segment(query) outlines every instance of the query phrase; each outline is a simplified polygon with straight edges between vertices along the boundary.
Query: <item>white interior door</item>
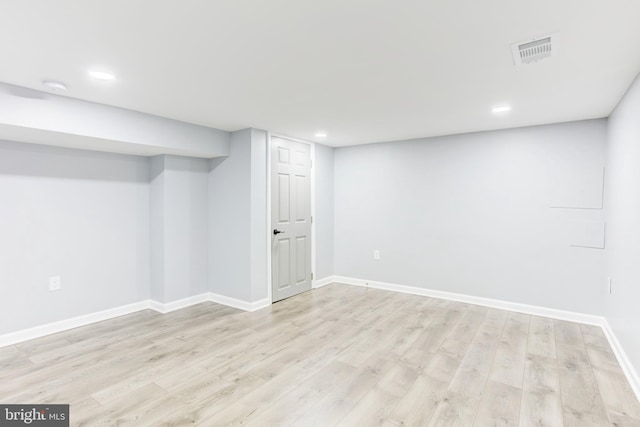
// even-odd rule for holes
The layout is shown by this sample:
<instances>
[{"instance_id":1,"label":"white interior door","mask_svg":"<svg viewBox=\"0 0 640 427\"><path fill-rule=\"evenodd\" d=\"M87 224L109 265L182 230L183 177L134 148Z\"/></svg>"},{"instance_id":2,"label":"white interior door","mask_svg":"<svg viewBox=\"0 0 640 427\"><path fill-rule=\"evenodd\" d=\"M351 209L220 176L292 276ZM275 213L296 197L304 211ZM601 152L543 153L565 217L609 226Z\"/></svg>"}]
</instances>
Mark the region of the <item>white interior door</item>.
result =
<instances>
[{"instance_id":1,"label":"white interior door","mask_svg":"<svg viewBox=\"0 0 640 427\"><path fill-rule=\"evenodd\" d=\"M312 280L311 265L311 178L311 145L272 136L271 143L271 204L272 278L272 300L275 302L311 289Z\"/></svg>"}]
</instances>

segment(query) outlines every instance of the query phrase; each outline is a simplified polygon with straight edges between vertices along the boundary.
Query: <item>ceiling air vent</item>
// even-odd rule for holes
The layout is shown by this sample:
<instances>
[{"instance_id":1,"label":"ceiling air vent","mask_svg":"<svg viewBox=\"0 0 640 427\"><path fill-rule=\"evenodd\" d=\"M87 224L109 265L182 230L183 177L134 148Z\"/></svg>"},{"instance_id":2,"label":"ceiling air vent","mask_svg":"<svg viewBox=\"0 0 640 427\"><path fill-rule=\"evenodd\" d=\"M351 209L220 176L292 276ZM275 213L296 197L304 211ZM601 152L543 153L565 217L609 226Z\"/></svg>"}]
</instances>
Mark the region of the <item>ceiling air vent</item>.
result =
<instances>
[{"instance_id":1,"label":"ceiling air vent","mask_svg":"<svg viewBox=\"0 0 640 427\"><path fill-rule=\"evenodd\" d=\"M550 35L545 37L534 39L529 41L512 44L512 52L515 65L517 66L539 61L552 56L554 44L556 37L555 35Z\"/></svg>"}]
</instances>

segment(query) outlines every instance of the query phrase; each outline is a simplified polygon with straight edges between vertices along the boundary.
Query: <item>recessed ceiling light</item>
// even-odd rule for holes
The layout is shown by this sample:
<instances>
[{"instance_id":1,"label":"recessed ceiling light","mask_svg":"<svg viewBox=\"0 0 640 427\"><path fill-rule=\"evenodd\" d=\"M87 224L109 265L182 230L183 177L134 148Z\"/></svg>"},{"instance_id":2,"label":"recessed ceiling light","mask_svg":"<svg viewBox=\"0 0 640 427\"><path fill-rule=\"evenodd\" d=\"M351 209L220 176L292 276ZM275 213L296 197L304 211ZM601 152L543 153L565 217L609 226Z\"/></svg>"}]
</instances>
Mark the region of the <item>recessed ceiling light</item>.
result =
<instances>
[{"instance_id":1,"label":"recessed ceiling light","mask_svg":"<svg viewBox=\"0 0 640 427\"><path fill-rule=\"evenodd\" d=\"M52 90L53 91L65 91L67 90L67 86L61 82L49 80L44 80L40 83L48 89Z\"/></svg>"},{"instance_id":2,"label":"recessed ceiling light","mask_svg":"<svg viewBox=\"0 0 640 427\"><path fill-rule=\"evenodd\" d=\"M108 72L102 71L90 71L89 74L92 77L97 79L102 80L108 81L113 80L116 78L114 74Z\"/></svg>"},{"instance_id":3,"label":"recessed ceiling light","mask_svg":"<svg viewBox=\"0 0 640 427\"><path fill-rule=\"evenodd\" d=\"M322 138L327 137L327 134L323 132L319 132L315 134L315 137Z\"/></svg>"},{"instance_id":4,"label":"recessed ceiling light","mask_svg":"<svg viewBox=\"0 0 640 427\"><path fill-rule=\"evenodd\" d=\"M509 106L506 105L502 106L498 106L493 108L492 111L494 113L502 113L507 112L511 110L511 107Z\"/></svg>"}]
</instances>

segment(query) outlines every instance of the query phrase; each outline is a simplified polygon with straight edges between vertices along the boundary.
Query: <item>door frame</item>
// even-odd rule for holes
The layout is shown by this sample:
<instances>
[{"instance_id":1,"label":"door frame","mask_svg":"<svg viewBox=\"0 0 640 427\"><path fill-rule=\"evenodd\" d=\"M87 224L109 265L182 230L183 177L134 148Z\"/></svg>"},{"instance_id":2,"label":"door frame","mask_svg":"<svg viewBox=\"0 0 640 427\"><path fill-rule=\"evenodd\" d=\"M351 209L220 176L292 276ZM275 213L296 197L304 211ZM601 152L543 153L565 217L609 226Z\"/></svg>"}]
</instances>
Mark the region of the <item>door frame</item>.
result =
<instances>
[{"instance_id":1,"label":"door frame","mask_svg":"<svg viewBox=\"0 0 640 427\"><path fill-rule=\"evenodd\" d=\"M310 204L312 221L311 226L311 237L312 241L311 248L311 270L312 274L311 287L314 290L316 265L316 226L315 203L315 143L286 136L275 133L267 132L267 185L267 234L265 243L267 254L267 296L269 304L273 304L272 273L272 229L271 218L272 214L271 197L271 161L272 137L279 138L310 145L311 172L310 179Z\"/></svg>"}]
</instances>

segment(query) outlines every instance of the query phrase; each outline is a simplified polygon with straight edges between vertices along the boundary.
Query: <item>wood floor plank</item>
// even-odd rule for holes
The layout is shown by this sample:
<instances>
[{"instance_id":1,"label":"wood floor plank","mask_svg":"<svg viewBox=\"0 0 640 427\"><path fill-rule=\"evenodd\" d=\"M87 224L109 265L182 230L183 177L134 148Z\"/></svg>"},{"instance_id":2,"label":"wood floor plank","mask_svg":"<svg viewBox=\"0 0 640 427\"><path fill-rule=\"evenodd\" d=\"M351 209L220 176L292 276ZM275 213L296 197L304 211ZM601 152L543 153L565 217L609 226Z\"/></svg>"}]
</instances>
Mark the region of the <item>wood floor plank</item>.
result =
<instances>
[{"instance_id":1,"label":"wood floor plank","mask_svg":"<svg viewBox=\"0 0 640 427\"><path fill-rule=\"evenodd\" d=\"M468 426L473 426L478 408L479 404L479 400L475 398L452 392L448 392L445 396L439 403L427 426L429 427Z\"/></svg>"},{"instance_id":2,"label":"wood floor plank","mask_svg":"<svg viewBox=\"0 0 640 427\"><path fill-rule=\"evenodd\" d=\"M489 310L488 308L477 306L468 306L454 327L451 329L450 336L454 338L458 341L470 343L476 335L476 333Z\"/></svg>"},{"instance_id":3,"label":"wood floor plank","mask_svg":"<svg viewBox=\"0 0 640 427\"><path fill-rule=\"evenodd\" d=\"M587 351L591 365L595 368L611 372L615 374L624 374L615 356L612 351L608 350L600 349L602 348L588 346Z\"/></svg>"},{"instance_id":4,"label":"wood floor plank","mask_svg":"<svg viewBox=\"0 0 640 427\"><path fill-rule=\"evenodd\" d=\"M29 359L25 353L20 350L15 346L8 346L0 349L0 372L6 372L8 373L17 368L25 367L27 368L33 365L33 362Z\"/></svg>"},{"instance_id":5,"label":"wood floor plank","mask_svg":"<svg viewBox=\"0 0 640 427\"><path fill-rule=\"evenodd\" d=\"M349 382L349 388L338 387L336 391L331 392L291 423L294 426L319 426L336 425L375 383L376 378L372 378L370 373L356 378L355 382Z\"/></svg>"},{"instance_id":6,"label":"wood floor plank","mask_svg":"<svg viewBox=\"0 0 640 427\"><path fill-rule=\"evenodd\" d=\"M557 344L560 385L563 408L564 425L568 427L590 427L605 426L609 424L607 413L591 366L585 346Z\"/></svg>"},{"instance_id":7,"label":"wood floor plank","mask_svg":"<svg viewBox=\"0 0 640 427\"><path fill-rule=\"evenodd\" d=\"M609 416L612 426L617 427L640 427L640 419L630 417L626 415L613 412L609 412Z\"/></svg>"},{"instance_id":8,"label":"wood floor plank","mask_svg":"<svg viewBox=\"0 0 640 427\"><path fill-rule=\"evenodd\" d=\"M449 384L456 373L461 363L462 358L458 359L445 352L439 352L432 354L422 371L424 373L447 384Z\"/></svg>"},{"instance_id":9,"label":"wood floor plank","mask_svg":"<svg viewBox=\"0 0 640 427\"><path fill-rule=\"evenodd\" d=\"M462 360L468 350L471 343L470 341L460 341L450 336L444 340L440 347L439 347L438 351L449 355L454 358L458 360Z\"/></svg>"},{"instance_id":10,"label":"wood floor plank","mask_svg":"<svg viewBox=\"0 0 640 427\"><path fill-rule=\"evenodd\" d=\"M376 387L388 394L400 397L404 396L412 385L415 382L419 372L414 368L401 363L395 363L380 381Z\"/></svg>"},{"instance_id":11,"label":"wood floor plank","mask_svg":"<svg viewBox=\"0 0 640 427\"><path fill-rule=\"evenodd\" d=\"M415 380L411 387L402 397L392 412L387 417L385 423L389 426L420 426L427 425L435 413L439 405L443 401L447 394L447 383L439 381L425 374L421 374Z\"/></svg>"},{"instance_id":12,"label":"wood floor plank","mask_svg":"<svg viewBox=\"0 0 640 427\"><path fill-rule=\"evenodd\" d=\"M491 380L522 389L523 376L525 361L527 350L527 342L529 330L529 323L530 317L517 313L510 313L507 317L493 362L490 375Z\"/></svg>"},{"instance_id":13,"label":"wood floor plank","mask_svg":"<svg viewBox=\"0 0 640 427\"><path fill-rule=\"evenodd\" d=\"M580 325L580 327L585 345L602 349L606 350L610 350L610 347L608 341L601 328L596 326L590 325Z\"/></svg>"},{"instance_id":14,"label":"wood floor plank","mask_svg":"<svg viewBox=\"0 0 640 427\"><path fill-rule=\"evenodd\" d=\"M520 417L520 426L525 427L548 426L555 426L562 427L564 424L562 406L560 395L560 386L557 359L530 353L527 357L525 367L523 388Z\"/></svg>"},{"instance_id":15,"label":"wood floor plank","mask_svg":"<svg viewBox=\"0 0 640 427\"><path fill-rule=\"evenodd\" d=\"M464 313L465 307L459 303L452 302L445 305L443 309L439 312L439 316L420 334L414 345L415 347L424 351L433 353L437 351L456 325Z\"/></svg>"},{"instance_id":16,"label":"wood floor plank","mask_svg":"<svg viewBox=\"0 0 640 427\"><path fill-rule=\"evenodd\" d=\"M386 392L378 387L374 387L361 399L353 407L341 421L336 425L341 427L364 426L370 426L383 425L388 419L391 413L399 401L399 397L395 395Z\"/></svg>"},{"instance_id":17,"label":"wood floor plank","mask_svg":"<svg viewBox=\"0 0 640 427\"><path fill-rule=\"evenodd\" d=\"M204 379L193 384L185 384L183 388L170 394L178 403L164 419L162 424L167 426L196 424L201 425L210 425L208 420L252 391L265 384L266 380L257 377L246 376L237 378L234 382L212 378Z\"/></svg>"},{"instance_id":18,"label":"wood floor plank","mask_svg":"<svg viewBox=\"0 0 640 427\"><path fill-rule=\"evenodd\" d=\"M370 361L370 365L360 368L351 376L326 395L307 411L293 422L292 425L301 426L331 426L335 425L343 419L353 408L376 384L391 367L393 365L385 359L379 358Z\"/></svg>"},{"instance_id":19,"label":"wood floor plank","mask_svg":"<svg viewBox=\"0 0 640 427\"><path fill-rule=\"evenodd\" d=\"M521 389L513 386L490 380L486 385L473 426L482 427L501 427L518 426L521 397Z\"/></svg>"},{"instance_id":20,"label":"wood floor plank","mask_svg":"<svg viewBox=\"0 0 640 427\"><path fill-rule=\"evenodd\" d=\"M109 382L124 378L141 367L151 368L156 364L162 363L165 357L175 351L175 345L183 342L175 340L170 342L156 343L145 343L137 347L132 347L129 353L113 355L99 363L92 365L86 365L80 369L74 369L65 364L55 369L41 371L36 369L33 376L27 375L0 383L0 395L4 390L13 388L14 393L7 393L12 400L23 401L37 401L49 400L57 397L61 399L69 394L89 395L91 390L102 387Z\"/></svg>"},{"instance_id":21,"label":"wood floor plank","mask_svg":"<svg viewBox=\"0 0 640 427\"><path fill-rule=\"evenodd\" d=\"M86 422L94 417L102 411L102 407L91 397L87 397L73 402L68 402L70 405L70 425L76 426Z\"/></svg>"},{"instance_id":22,"label":"wood floor plank","mask_svg":"<svg viewBox=\"0 0 640 427\"><path fill-rule=\"evenodd\" d=\"M580 346L580 347L584 346L584 342L582 336L580 325L576 323L559 320L554 320L554 330L555 334L556 344L557 345L561 344L567 346L567 345Z\"/></svg>"},{"instance_id":23,"label":"wood floor plank","mask_svg":"<svg viewBox=\"0 0 640 427\"><path fill-rule=\"evenodd\" d=\"M636 398L625 376L621 373L614 373L594 368L593 370L598 386L599 390L606 408L608 412L615 412L635 419L640 420L640 403Z\"/></svg>"},{"instance_id":24,"label":"wood floor plank","mask_svg":"<svg viewBox=\"0 0 640 427\"><path fill-rule=\"evenodd\" d=\"M247 418L246 425L255 427L270 426L281 426L288 425L292 423L301 416L320 399L327 394L355 372L357 368L351 366L338 361L334 361L327 365L302 384L298 385L291 391L276 401L257 416L253 414Z\"/></svg>"},{"instance_id":25,"label":"wood floor plank","mask_svg":"<svg viewBox=\"0 0 640 427\"><path fill-rule=\"evenodd\" d=\"M488 379L497 349L499 340L507 317L507 312L496 310L490 310L485 318L452 380L449 386L449 391L479 399Z\"/></svg>"},{"instance_id":26,"label":"wood floor plank","mask_svg":"<svg viewBox=\"0 0 640 427\"><path fill-rule=\"evenodd\" d=\"M76 421L76 426L107 425L137 424L142 422L146 417L161 417L167 414L169 411L167 403L174 401L166 392L155 384L149 384L133 394L127 394L114 401L109 405L98 408L96 413L89 413L87 417Z\"/></svg>"},{"instance_id":27,"label":"wood floor plank","mask_svg":"<svg viewBox=\"0 0 640 427\"><path fill-rule=\"evenodd\" d=\"M292 366L284 370L267 381L248 392L234 401L229 403L223 408L208 418L203 419L205 423L212 426L226 426L238 424L252 416L258 416L271 405L298 386L297 385L305 381L310 376L309 372L296 366Z\"/></svg>"},{"instance_id":28,"label":"wood floor plank","mask_svg":"<svg viewBox=\"0 0 640 427\"><path fill-rule=\"evenodd\" d=\"M556 358L555 335L553 319L544 318L532 315L530 323L530 330L528 338L528 353L546 357Z\"/></svg>"},{"instance_id":29,"label":"wood floor plank","mask_svg":"<svg viewBox=\"0 0 640 427\"><path fill-rule=\"evenodd\" d=\"M41 338L17 344L15 347L18 349L28 357L30 357L37 354L44 353L53 349L57 349L63 346L71 344L65 337L60 334L52 334Z\"/></svg>"}]
</instances>

